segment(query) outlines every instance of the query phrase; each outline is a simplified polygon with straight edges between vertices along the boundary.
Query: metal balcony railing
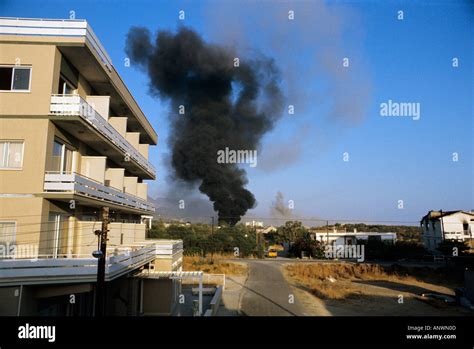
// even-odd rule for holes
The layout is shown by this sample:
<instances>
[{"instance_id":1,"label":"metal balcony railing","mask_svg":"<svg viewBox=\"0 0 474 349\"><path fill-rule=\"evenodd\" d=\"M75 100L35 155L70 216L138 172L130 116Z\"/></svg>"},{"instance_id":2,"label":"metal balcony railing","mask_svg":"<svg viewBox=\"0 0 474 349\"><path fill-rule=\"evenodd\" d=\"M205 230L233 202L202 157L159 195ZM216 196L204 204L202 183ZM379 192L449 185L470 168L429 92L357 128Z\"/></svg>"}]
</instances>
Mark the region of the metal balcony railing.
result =
<instances>
[{"instance_id":1,"label":"metal balcony railing","mask_svg":"<svg viewBox=\"0 0 474 349\"><path fill-rule=\"evenodd\" d=\"M143 210L149 212L155 212L155 208L149 203L147 201L133 195L125 193L113 188L76 173L63 174L51 172L47 172L45 175L44 190L47 192L70 192L83 195L95 199L131 208Z\"/></svg>"},{"instance_id":2,"label":"metal balcony railing","mask_svg":"<svg viewBox=\"0 0 474 349\"><path fill-rule=\"evenodd\" d=\"M81 255L70 258L48 258L45 256L38 256L37 258L23 259L0 259L0 286L14 285L19 283L55 283L59 281L86 282L90 282L96 280L97 270L97 259L90 256ZM154 260L156 256L156 248L154 243L143 243L141 246L120 248L120 250L111 255L107 256L106 262L105 279L109 281L134 270Z\"/></svg>"},{"instance_id":3,"label":"metal balcony railing","mask_svg":"<svg viewBox=\"0 0 474 349\"><path fill-rule=\"evenodd\" d=\"M126 161L130 159L134 161L148 172L154 176L156 175L156 171L153 165L131 144L89 104L80 95L59 95L55 94L51 96L50 113L54 115L80 116L101 134L120 149L124 154L124 158Z\"/></svg>"}]
</instances>

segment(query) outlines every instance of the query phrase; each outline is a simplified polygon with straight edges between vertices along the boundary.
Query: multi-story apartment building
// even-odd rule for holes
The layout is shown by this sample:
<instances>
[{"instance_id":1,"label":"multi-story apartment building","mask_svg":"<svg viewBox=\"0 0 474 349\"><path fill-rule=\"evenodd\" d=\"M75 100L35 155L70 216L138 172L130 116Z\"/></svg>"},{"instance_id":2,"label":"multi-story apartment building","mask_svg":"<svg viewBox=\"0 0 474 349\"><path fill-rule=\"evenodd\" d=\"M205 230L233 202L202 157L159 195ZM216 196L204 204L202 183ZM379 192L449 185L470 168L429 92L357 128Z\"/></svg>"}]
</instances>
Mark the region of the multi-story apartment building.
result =
<instances>
[{"instance_id":1,"label":"multi-story apartment building","mask_svg":"<svg viewBox=\"0 0 474 349\"><path fill-rule=\"evenodd\" d=\"M143 220L153 214L154 208L147 200L147 180L155 179L155 169L148 159L150 146L157 144L157 135L113 66L111 60L85 20L45 20L0 18L0 315L41 313L45 314L90 313L98 262L91 253L98 248L98 237L95 232L101 229L101 208L109 207L110 217L106 279L109 283L109 313L132 314L141 313L128 299L144 293L139 280L130 286L127 276L156 262L157 267L166 265L165 270L181 270L182 241L147 240L145 236L147 223ZM75 305L63 302L71 294L77 295Z\"/></svg>"}]
</instances>

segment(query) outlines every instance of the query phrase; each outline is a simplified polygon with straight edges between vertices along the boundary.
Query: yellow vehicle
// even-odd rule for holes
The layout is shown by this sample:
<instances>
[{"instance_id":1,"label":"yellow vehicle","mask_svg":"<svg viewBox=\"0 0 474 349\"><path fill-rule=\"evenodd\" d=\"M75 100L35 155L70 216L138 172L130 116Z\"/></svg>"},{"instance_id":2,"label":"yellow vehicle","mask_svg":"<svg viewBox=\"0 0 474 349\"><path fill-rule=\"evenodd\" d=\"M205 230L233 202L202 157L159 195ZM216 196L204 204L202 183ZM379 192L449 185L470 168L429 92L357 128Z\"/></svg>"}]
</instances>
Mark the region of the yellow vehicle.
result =
<instances>
[{"instance_id":1,"label":"yellow vehicle","mask_svg":"<svg viewBox=\"0 0 474 349\"><path fill-rule=\"evenodd\" d=\"M267 256L270 258L276 258L277 256L277 251L274 249L269 249L268 252Z\"/></svg>"}]
</instances>

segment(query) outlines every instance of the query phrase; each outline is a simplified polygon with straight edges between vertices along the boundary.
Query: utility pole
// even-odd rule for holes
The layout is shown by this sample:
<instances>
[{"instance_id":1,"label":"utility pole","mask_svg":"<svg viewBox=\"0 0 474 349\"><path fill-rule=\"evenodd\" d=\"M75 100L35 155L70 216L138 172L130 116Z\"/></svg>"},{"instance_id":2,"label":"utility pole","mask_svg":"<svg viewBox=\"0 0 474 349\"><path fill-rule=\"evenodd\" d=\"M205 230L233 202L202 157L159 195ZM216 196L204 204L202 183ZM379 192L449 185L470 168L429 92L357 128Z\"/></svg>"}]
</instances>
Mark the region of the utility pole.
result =
<instances>
[{"instance_id":1,"label":"utility pole","mask_svg":"<svg viewBox=\"0 0 474 349\"><path fill-rule=\"evenodd\" d=\"M329 244L329 232L328 225L328 221L326 221L326 226L327 240L327 244Z\"/></svg>"},{"instance_id":2,"label":"utility pole","mask_svg":"<svg viewBox=\"0 0 474 349\"><path fill-rule=\"evenodd\" d=\"M259 246L260 248L260 242L259 235L254 223L253 224L253 228L256 238L256 247L257 257L260 258L260 251Z\"/></svg>"},{"instance_id":3,"label":"utility pole","mask_svg":"<svg viewBox=\"0 0 474 349\"><path fill-rule=\"evenodd\" d=\"M214 216L212 216L211 219L211 233L213 236L214 232Z\"/></svg>"},{"instance_id":4,"label":"utility pole","mask_svg":"<svg viewBox=\"0 0 474 349\"><path fill-rule=\"evenodd\" d=\"M444 211L440 210L440 228L442 235L442 241L446 240L445 239L444 220L443 222L443 212ZM435 233L434 231L434 235L436 235Z\"/></svg>"},{"instance_id":5,"label":"utility pole","mask_svg":"<svg viewBox=\"0 0 474 349\"><path fill-rule=\"evenodd\" d=\"M107 241L109 218L109 207L102 207L102 228L99 235L100 247L100 251L101 253L98 259L97 280L96 288L95 311L95 316L100 317L104 315L105 307L105 273L106 257Z\"/></svg>"}]
</instances>

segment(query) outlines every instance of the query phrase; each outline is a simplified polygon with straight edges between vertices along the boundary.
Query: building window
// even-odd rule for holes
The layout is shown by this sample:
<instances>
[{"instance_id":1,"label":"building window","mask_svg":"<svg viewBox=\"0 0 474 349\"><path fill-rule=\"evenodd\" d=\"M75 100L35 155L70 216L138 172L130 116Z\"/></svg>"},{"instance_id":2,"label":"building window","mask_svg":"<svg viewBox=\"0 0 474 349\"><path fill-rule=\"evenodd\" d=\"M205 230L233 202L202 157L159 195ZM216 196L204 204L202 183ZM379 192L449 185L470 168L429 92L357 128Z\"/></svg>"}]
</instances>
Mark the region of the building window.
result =
<instances>
[{"instance_id":1,"label":"building window","mask_svg":"<svg viewBox=\"0 0 474 349\"><path fill-rule=\"evenodd\" d=\"M26 92L30 91L31 67L17 66L10 67L0 66L0 91L22 91Z\"/></svg>"},{"instance_id":2,"label":"building window","mask_svg":"<svg viewBox=\"0 0 474 349\"><path fill-rule=\"evenodd\" d=\"M24 141L6 141L0 140L0 169L21 169L23 160L23 147Z\"/></svg>"},{"instance_id":3,"label":"building window","mask_svg":"<svg viewBox=\"0 0 474 349\"><path fill-rule=\"evenodd\" d=\"M58 140L54 140L53 150L51 171L57 173L63 174L67 174L71 173L72 167L72 155L73 151L63 143Z\"/></svg>"},{"instance_id":4,"label":"building window","mask_svg":"<svg viewBox=\"0 0 474 349\"><path fill-rule=\"evenodd\" d=\"M14 221L0 221L0 244L4 245L8 243L10 244L15 243L16 233L16 222Z\"/></svg>"},{"instance_id":5,"label":"building window","mask_svg":"<svg viewBox=\"0 0 474 349\"><path fill-rule=\"evenodd\" d=\"M58 93L63 95L76 94L77 92L77 88L65 78L61 75L60 78L58 89Z\"/></svg>"}]
</instances>

